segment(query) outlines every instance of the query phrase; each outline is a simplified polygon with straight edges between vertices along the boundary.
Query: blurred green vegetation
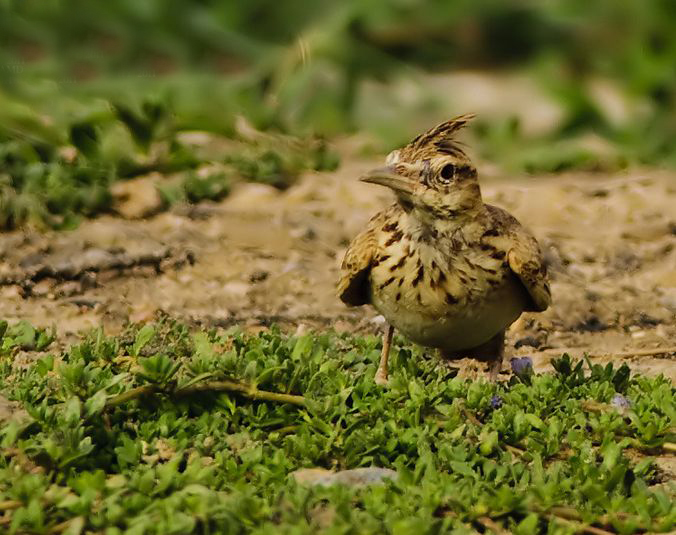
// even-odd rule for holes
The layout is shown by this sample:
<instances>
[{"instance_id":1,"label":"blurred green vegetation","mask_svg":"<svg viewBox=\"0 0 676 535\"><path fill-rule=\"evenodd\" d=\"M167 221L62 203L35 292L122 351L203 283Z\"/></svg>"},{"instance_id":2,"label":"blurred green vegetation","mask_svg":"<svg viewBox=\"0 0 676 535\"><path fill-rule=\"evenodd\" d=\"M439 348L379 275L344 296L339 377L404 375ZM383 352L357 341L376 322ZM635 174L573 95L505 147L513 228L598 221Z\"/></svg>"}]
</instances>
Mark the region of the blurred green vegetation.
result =
<instances>
[{"instance_id":1,"label":"blurred green vegetation","mask_svg":"<svg viewBox=\"0 0 676 535\"><path fill-rule=\"evenodd\" d=\"M592 3L575 0L528 1L360 0L202 2L152 0L99 3L83 1L1 0L0 5L0 150L1 218L18 224L31 218L5 212L9 189L16 197L57 182L67 189L95 183L85 195L69 195L69 205L56 213L95 213L107 208L107 183L120 177L133 176L149 166L148 159L133 156L159 140L171 148L164 161L152 163L161 170L182 171L200 165L176 139L176 132L199 130L227 137L237 137L236 117L243 116L258 130L284 133L303 139L335 136L358 131L373 135L375 150L387 150L407 140L419 130L454 113L480 110L459 109L466 87L435 92L429 76L468 70L501 75L507 72L525 75L561 113L537 133L524 128L520 115L507 108L497 117L482 115L474 131L480 155L512 171L553 172L569 169L611 170L637 164L676 165L676 153L672 141L676 133L676 8L674 1L602 0ZM86 171L81 161L66 169L58 157L69 144L95 163L96 171ZM36 200L32 193L19 210L52 213L62 200ZM88 134L94 131L102 146L97 155L87 154ZM132 142L112 142L126 128L131 131ZM594 92L594 84L601 79L613 94ZM161 123L149 130L143 121ZM47 166L36 172L36 160Z\"/></svg>"}]
</instances>

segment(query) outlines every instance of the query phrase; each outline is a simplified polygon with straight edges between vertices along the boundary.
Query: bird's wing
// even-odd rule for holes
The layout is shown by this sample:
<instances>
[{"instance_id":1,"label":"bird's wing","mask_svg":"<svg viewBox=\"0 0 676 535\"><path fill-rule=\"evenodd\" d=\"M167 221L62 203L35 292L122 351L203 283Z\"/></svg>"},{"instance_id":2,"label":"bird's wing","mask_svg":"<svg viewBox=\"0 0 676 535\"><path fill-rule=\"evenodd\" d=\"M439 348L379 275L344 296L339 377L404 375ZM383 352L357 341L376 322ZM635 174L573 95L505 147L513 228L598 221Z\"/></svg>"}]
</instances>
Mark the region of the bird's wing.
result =
<instances>
[{"instance_id":1,"label":"bird's wing","mask_svg":"<svg viewBox=\"0 0 676 535\"><path fill-rule=\"evenodd\" d=\"M543 311L547 309L551 302L551 294L547 277L547 273L543 261L542 255L534 238L527 236L531 239L526 243L511 248L508 254L508 260L510 268L518 277L530 295L532 302L532 306L525 309L528 311Z\"/></svg>"},{"instance_id":2,"label":"bird's wing","mask_svg":"<svg viewBox=\"0 0 676 535\"><path fill-rule=\"evenodd\" d=\"M503 243L501 248L505 251L510 269L519 279L527 291L531 299L531 304L525 311L545 311L551 303L551 295L546 268L543 256L537 241L515 218L505 211L497 207L489 206L489 210L492 214L494 220L498 220L507 240Z\"/></svg>"},{"instance_id":3,"label":"bird's wing","mask_svg":"<svg viewBox=\"0 0 676 535\"><path fill-rule=\"evenodd\" d=\"M377 229L381 226L385 217L383 211L371 219L366 229L356 236L347 249L341 267L338 285L338 295L343 302L353 307L370 303L369 273L374 261L377 257L378 247Z\"/></svg>"}]
</instances>

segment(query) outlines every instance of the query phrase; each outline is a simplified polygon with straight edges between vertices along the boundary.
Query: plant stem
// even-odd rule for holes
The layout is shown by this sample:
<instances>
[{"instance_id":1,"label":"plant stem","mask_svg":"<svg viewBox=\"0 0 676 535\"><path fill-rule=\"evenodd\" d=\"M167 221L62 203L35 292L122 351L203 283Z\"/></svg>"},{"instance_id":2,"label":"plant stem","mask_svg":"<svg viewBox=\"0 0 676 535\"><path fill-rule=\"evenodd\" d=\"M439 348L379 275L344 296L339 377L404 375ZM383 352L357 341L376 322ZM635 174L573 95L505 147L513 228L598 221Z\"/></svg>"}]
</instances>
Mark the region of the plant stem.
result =
<instances>
[{"instance_id":1,"label":"plant stem","mask_svg":"<svg viewBox=\"0 0 676 535\"><path fill-rule=\"evenodd\" d=\"M155 385L146 385L134 388L130 390L109 398L106 403L107 408L114 407L138 398L153 394L163 393L167 395L183 396L203 392L236 392L246 397L257 400L293 404L299 406L305 406L305 398L302 396L260 390L254 386L248 384L225 380L219 381L212 381L196 384L175 390L164 390Z\"/></svg>"},{"instance_id":2,"label":"plant stem","mask_svg":"<svg viewBox=\"0 0 676 535\"><path fill-rule=\"evenodd\" d=\"M297 425L290 425L275 429L273 429L269 432L274 432L283 435L289 434L294 432L300 427Z\"/></svg>"},{"instance_id":3,"label":"plant stem","mask_svg":"<svg viewBox=\"0 0 676 535\"><path fill-rule=\"evenodd\" d=\"M146 385L137 387L112 397L106 401L106 408L114 407L135 399L157 392L157 387L153 385Z\"/></svg>"},{"instance_id":4,"label":"plant stem","mask_svg":"<svg viewBox=\"0 0 676 535\"><path fill-rule=\"evenodd\" d=\"M16 509L22 506L23 502L16 500L3 500L5 501L0 501L0 510L9 510Z\"/></svg>"},{"instance_id":5,"label":"plant stem","mask_svg":"<svg viewBox=\"0 0 676 535\"><path fill-rule=\"evenodd\" d=\"M519 448L511 445L509 444L504 444L505 449L509 451L513 454L519 457L521 457L526 453L525 450Z\"/></svg>"},{"instance_id":6,"label":"plant stem","mask_svg":"<svg viewBox=\"0 0 676 535\"><path fill-rule=\"evenodd\" d=\"M483 516L485 517L480 517L475 520L479 524L486 529L491 531L496 535L506 535L511 532L507 531L501 526L488 516Z\"/></svg>"},{"instance_id":7,"label":"plant stem","mask_svg":"<svg viewBox=\"0 0 676 535\"><path fill-rule=\"evenodd\" d=\"M555 520L559 522L568 524L576 528L576 532L580 532L587 533L593 535L612 535L615 533L603 529L588 525L579 523L579 522L571 520L565 517L551 513L547 515L550 520Z\"/></svg>"},{"instance_id":8,"label":"plant stem","mask_svg":"<svg viewBox=\"0 0 676 535\"><path fill-rule=\"evenodd\" d=\"M637 528L643 531L651 531L652 522L647 525L640 521L638 517L628 513L620 512L616 512L611 515L605 514L598 517L595 522L607 528L612 528L612 517L623 520L632 520L637 524ZM554 506L547 510L535 509L538 512L546 514L548 513L562 519L578 522L583 522L582 516L575 508L564 506ZM584 528L589 533L609 533L602 531L588 531L589 528L597 530L600 529L585 525Z\"/></svg>"},{"instance_id":9,"label":"plant stem","mask_svg":"<svg viewBox=\"0 0 676 535\"><path fill-rule=\"evenodd\" d=\"M302 396L260 390L255 386L228 380L222 380L195 384L186 388L177 390L175 395L188 395L200 392L209 392L228 391L237 392L252 399L259 400L293 404L300 406L305 406L305 398Z\"/></svg>"},{"instance_id":10,"label":"plant stem","mask_svg":"<svg viewBox=\"0 0 676 535\"><path fill-rule=\"evenodd\" d=\"M84 517L75 517L57 524L53 526L49 529L48 533L52 534L61 533L66 530L72 525L79 524L79 528L83 527L85 523Z\"/></svg>"}]
</instances>

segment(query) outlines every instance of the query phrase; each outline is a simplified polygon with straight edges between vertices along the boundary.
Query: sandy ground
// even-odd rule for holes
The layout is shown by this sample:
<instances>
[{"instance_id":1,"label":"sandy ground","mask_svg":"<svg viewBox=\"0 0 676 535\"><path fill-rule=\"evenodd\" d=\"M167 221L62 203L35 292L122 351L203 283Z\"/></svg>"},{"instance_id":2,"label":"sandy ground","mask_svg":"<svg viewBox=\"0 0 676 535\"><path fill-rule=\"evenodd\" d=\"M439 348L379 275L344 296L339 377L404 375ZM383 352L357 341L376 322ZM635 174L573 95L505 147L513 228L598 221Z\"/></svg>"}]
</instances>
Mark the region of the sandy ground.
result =
<instances>
[{"instance_id":1,"label":"sandy ground","mask_svg":"<svg viewBox=\"0 0 676 535\"><path fill-rule=\"evenodd\" d=\"M355 181L359 174L379 162L348 158L337 173L309 173L284 193L263 185L242 184L224 202L180 208L146 220L132 221L108 216L85 222L76 231L43 233L15 232L0 235L0 299L3 317L11 321L25 319L42 326L56 325L62 343L84 329L101 325L113 333L130 321L150 321L159 310L199 325L227 326L238 325L254 330L275 323L292 332L309 328L329 328L367 332L383 328L370 307L348 309L334 296L338 267L347 244L373 213L393 200L389 191ZM551 358L565 351L576 357L588 352L595 361L629 362L633 368L651 374L662 373L676 379L676 173L649 170L611 176L599 174L544 177L483 176L482 183L485 201L507 208L535 233L544 248L553 282L553 306L543 314L525 314L509 331L507 354L533 356L538 370L547 366Z\"/></svg>"}]
</instances>

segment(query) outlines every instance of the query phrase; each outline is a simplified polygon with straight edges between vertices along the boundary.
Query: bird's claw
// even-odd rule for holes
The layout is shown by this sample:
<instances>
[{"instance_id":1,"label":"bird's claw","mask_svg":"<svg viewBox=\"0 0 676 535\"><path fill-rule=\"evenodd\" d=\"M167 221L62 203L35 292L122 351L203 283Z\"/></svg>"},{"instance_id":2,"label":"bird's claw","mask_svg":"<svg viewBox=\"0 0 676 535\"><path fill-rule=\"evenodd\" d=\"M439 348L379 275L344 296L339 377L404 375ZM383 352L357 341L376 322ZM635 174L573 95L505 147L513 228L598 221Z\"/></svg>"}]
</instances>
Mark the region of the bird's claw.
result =
<instances>
[{"instance_id":1,"label":"bird's claw","mask_svg":"<svg viewBox=\"0 0 676 535\"><path fill-rule=\"evenodd\" d=\"M375 376L374 380L377 385L382 386L387 386L389 382L389 380L387 374L382 372L378 370L375 375Z\"/></svg>"}]
</instances>

